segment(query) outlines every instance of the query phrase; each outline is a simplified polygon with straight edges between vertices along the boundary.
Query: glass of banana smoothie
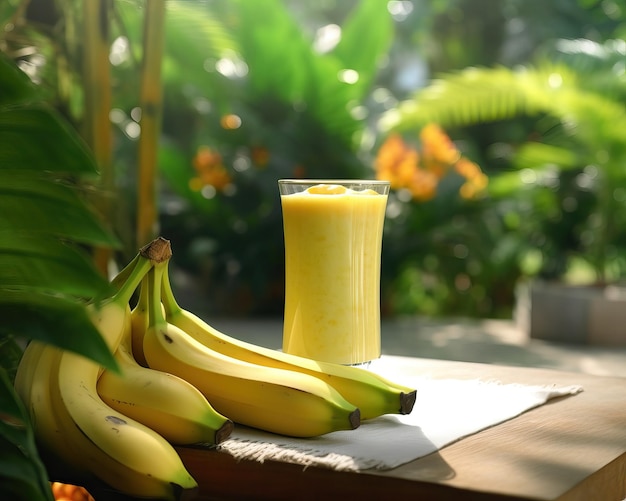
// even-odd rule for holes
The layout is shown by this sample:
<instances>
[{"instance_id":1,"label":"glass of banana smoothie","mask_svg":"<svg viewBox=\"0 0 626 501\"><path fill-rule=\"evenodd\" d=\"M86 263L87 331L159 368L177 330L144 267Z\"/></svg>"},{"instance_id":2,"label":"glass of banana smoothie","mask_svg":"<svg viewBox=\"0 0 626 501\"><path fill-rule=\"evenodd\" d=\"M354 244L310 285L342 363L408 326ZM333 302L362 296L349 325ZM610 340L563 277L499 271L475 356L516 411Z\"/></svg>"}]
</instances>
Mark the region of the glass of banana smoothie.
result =
<instances>
[{"instance_id":1,"label":"glass of banana smoothie","mask_svg":"<svg viewBox=\"0 0 626 501\"><path fill-rule=\"evenodd\" d=\"M381 356L380 327L380 270L383 228L389 185L388 181L362 180L311 180L283 179L278 181L282 208L285 246L285 295L283 351L312 359L350 365L365 365Z\"/></svg>"}]
</instances>

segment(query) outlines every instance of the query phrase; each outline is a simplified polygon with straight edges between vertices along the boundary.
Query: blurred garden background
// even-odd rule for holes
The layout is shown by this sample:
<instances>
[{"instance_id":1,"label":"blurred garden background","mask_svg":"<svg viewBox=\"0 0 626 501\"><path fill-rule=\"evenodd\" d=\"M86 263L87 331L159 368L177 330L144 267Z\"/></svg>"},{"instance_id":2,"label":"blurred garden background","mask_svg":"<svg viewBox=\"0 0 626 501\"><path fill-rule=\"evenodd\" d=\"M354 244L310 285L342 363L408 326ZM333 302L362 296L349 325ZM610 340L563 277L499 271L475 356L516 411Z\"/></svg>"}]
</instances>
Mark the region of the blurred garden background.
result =
<instances>
[{"instance_id":1,"label":"blurred garden background","mask_svg":"<svg viewBox=\"0 0 626 501\"><path fill-rule=\"evenodd\" d=\"M382 282L383 314L511 318L518 284L534 278L597 282L619 281L626 270L626 73L626 11L618 0L347 0L168 0L164 2L137 0L4 0L0 8L0 50L35 83L38 99L53 107L91 147L102 174L89 198L119 241L112 259L122 266L145 244L137 230L140 185L147 182L140 172L141 140L149 114L156 120L155 152L156 227L152 231L172 241L174 265L193 285L208 313L227 316L281 316L283 305L283 240L277 179L291 177L324 178L386 178L392 181L383 242ZM84 32L88 14L108 42L99 61ZM110 137L103 147L94 140L93 124L104 122ZM162 18L149 18L150 5L163 5ZM145 54L159 56L149 69ZM88 3L100 10L89 15ZM91 82L84 75L92 65Z\"/></svg>"}]
</instances>

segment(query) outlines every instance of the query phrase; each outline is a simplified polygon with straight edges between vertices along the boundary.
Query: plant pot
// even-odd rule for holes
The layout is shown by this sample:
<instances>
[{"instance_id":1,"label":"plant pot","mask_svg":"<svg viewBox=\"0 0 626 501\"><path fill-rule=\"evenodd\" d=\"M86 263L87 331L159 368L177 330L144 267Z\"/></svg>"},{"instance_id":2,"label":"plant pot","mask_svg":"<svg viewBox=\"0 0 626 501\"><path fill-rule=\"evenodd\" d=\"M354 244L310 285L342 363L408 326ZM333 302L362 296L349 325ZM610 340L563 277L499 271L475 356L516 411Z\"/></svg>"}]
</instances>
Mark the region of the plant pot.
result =
<instances>
[{"instance_id":1,"label":"plant pot","mask_svg":"<svg viewBox=\"0 0 626 501\"><path fill-rule=\"evenodd\" d=\"M584 285L570 285L556 282L532 281L531 283L518 285L515 315L516 324L532 338L568 343L613 346L626 346L626 287L611 285L606 286Z\"/></svg>"}]
</instances>

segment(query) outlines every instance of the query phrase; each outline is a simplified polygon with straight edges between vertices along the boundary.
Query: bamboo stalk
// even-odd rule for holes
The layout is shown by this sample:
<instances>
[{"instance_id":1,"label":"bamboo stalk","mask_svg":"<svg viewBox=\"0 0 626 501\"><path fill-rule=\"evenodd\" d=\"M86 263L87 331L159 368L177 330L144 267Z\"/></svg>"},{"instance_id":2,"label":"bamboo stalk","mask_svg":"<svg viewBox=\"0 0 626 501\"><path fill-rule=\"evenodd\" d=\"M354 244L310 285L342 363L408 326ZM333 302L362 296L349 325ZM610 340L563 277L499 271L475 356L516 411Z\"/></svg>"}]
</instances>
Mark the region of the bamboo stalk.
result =
<instances>
[{"instance_id":1,"label":"bamboo stalk","mask_svg":"<svg viewBox=\"0 0 626 501\"><path fill-rule=\"evenodd\" d=\"M83 0L84 35L83 58L83 72L85 99L84 136L92 150L100 171L99 191L96 197L95 205L104 221L113 228L112 197L115 192L115 181L112 163L112 132L109 117L111 106L111 83L109 59L109 0ZM112 252L111 248L95 248L94 253L95 266L106 276Z\"/></svg>"},{"instance_id":2,"label":"bamboo stalk","mask_svg":"<svg viewBox=\"0 0 626 501\"><path fill-rule=\"evenodd\" d=\"M141 117L140 121L141 129L138 148L137 213L137 240L136 244L138 248L150 241L157 236L158 228L157 193L157 156L161 124L162 106L161 67L164 45L165 0L145 0L146 13L144 21L143 56L141 71L141 80L140 97Z\"/></svg>"}]
</instances>

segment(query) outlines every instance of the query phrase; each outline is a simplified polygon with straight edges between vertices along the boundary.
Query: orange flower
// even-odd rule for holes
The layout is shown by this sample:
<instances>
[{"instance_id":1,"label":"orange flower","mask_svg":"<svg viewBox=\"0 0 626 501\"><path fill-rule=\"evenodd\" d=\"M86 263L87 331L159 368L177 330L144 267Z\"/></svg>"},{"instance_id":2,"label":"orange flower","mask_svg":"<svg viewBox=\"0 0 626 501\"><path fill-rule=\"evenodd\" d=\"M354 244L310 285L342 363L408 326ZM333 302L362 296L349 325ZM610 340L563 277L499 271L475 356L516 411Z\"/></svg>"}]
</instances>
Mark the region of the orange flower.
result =
<instances>
[{"instance_id":1,"label":"orange flower","mask_svg":"<svg viewBox=\"0 0 626 501\"><path fill-rule=\"evenodd\" d=\"M382 180L388 180L392 189L407 189L411 194L413 199L419 201L426 201L436 197L439 181L445 177L452 168L466 179L459 192L461 197L468 199L477 197L485 188L488 180L477 164L463 157L448 135L437 124L428 124L420 132L421 151L408 145L399 134L391 134L380 147L375 160L376 178Z\"/></svg>"},{"instance_id":2,"label":"orange flower","mask_svg":"<svg viewBox=\"0 0 626 501\"><path fill-rule=\"evenodd\" d=\"M427 201L435 197L439 180L437 176L428 170L417 168L414 173L410 183L407 187L415 200L422 201Z\"/></svg>"},{"instance_id":3,"label":"orange flower","mask_svg":"<svg viewBox=\"0 0 626 501\"><path fill-rule=\"evenodd\" d=\"M488 184L488 179L477 164L465 158L461 158L455 165L455 169L457 173L466 178L467 181L460 187L460 195L465 199L470 199L475 198L482 193Z\"/></svg>"},{"instance_id":4,"label":"orange flower","mask_svg":"<svg viewBox=\"0 0 626 501\"><path fill-rule=\"evenodd\" d=\"M232 180L230 175L223 164L221 155L217 152L206 146L201 146L194 157L192 162L198 176L190 180L190 187L195 191L200 191L204 185L210 185L219 191L223 190L226 186L230 184Z\"/></svg>"},{"instance_id":5,"label":"orange flower","mask_svg":"<svg viewBox=\"0 0 626 501\"><path fill-rule=\"evenodd\" d=\"M465 158L461 158L455 165L455 169L458 174L466 178L466 179L470 179L478 175L482 174L480 167L475 163Z\"/></svg>"},{"instance_id":6,"label":"orange flower","mask_svg":"<svg viewBox=\"0 0 626 501\"><path fill-rule=\"evenodd\" d=\"M381 146L375 161L376 175L377 179L390 181L390 186L395 189L406 187L411 180L419 161L419 155L417 150L409 148L399 134L391 134Z\"/></svg>"},{"instance_id":7,"label":"orange flower","mask_svg":"<svg viewBox=\"0 0 626 501\"><path fill-rule=\"evenodd\" d=\"M424 158L437 164L442 164L447 167L455 163L460 157L460 153L448 135L436 124L427 124L421 131L419 136L422 144L422 149Z\"/></svg>"},{"instance_id":8,"label":"orange flower","mask_svg":"<svg viewBox=\"0 0 626 501\"><path fill-rule=\"evenodd\" d=\"M399 134L391 134L380 147L376 160L376 168L384 171L392 170L394 165L398 163L406 154L409 149L405 142Z\"/></svg>"},{"instance_id":9,"label":"orange flower","mask_svg":"<svg viewBox=\"0 0 626 501\"><path fill-rule=\"evenodd\" d=\"M201 173L206 170L210 170L214 164L222 164L222 158L219 152L215 151L207 146L200 146L197 151L193 159L193 165L197 172Z\"/></svg>"},{"instance_id":10,"label":"orange flower","mask_svg":"<svg viewBox=\"0 0 626 501\"><path fill-rule=\"evenodd\" d=\"M255 165L261 168L267 166L270 158L270 153L268 149L264 147L260 146L256 146L251 148L251 159Z\"/></svg>"},{"instance_id":11,"label":"orange flower","mask_svg":"<svg viewBox=\"0 0 626 501\"><path fill-rule=\"evenodd\" d=\"M465 199L472 199L476 198L483 193L488 183L488 177L482 173L480 174L468 180L463 184L459 190L461 197Z\"/></svg>"}]
</instances>

